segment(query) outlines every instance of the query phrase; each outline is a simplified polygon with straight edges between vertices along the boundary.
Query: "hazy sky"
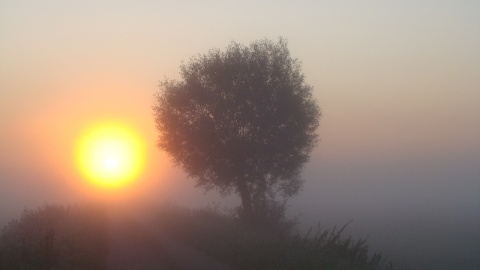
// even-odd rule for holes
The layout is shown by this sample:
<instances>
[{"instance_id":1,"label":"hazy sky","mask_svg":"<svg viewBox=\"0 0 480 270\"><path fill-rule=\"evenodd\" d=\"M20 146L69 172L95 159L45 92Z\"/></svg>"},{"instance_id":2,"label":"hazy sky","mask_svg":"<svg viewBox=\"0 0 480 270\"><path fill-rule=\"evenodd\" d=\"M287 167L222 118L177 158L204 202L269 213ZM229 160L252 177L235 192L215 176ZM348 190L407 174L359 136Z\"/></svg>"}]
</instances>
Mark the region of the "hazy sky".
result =
<instances>
[{"instance_id":1,"label":"hazy sky","mask_svg":"<svg viewBox=\"0 0 480 270\"><path fill-rule=\"evenodd\" d=\"M303 212L305 220L314 222L324 219L332 223L344 223L351 218L355 220L352 230L375 241L400 232L392 224L403 228L403 236L413 238L416 233L406 234L420 224L452 228L450 223L461 226L480 227L480 1L468 0L446 1L413 1L1 1L0 8L0 210L4 219L15 217L24 206L32 207L45 202L73 202L86 197L90 191L80 176L74 162L74 145L79 135L92 122L104 119L120 119L135 127L149 146L147 168L137 190L156 198L184 202L203 200L203 193L192 188L193 182L184 178L155 147L156 133L151 109L159 81L165 77L178 78L179 64L197 53L204 53L213 48L224 48L232 41L248 44L256 39L286 37L292 55L302 61L307 82L313 86L323 113L319 131L321 140L304 172L306 181L303 191L291 200L293 213ZM378 240L378 247L396 246L399 242ZM476 230L474 239L480 243L480 231Z\"/></svg>"}]
</instances>

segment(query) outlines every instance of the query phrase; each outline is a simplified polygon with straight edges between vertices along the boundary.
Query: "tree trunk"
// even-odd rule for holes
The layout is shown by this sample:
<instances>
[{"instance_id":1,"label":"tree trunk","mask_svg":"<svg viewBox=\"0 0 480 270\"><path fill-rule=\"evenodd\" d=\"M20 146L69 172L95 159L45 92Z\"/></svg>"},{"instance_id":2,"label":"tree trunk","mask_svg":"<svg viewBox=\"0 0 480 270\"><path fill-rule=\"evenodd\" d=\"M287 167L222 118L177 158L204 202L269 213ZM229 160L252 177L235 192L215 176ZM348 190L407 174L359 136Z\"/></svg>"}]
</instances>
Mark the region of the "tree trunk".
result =
<instances>
[{"instance_id":1,"label":"tree trunk","mask_svg":"<svg viewBox=\"0 0 480 270\"><path fill-rule=\"evenodd\" d=\"M238 180L237 185L238 190L242 203L242 215L239 217L248 223L252 223L254 218L252 203L251 199L251 195L248 189L245 179L242 179Z\"/></svg>"}]
</instances>

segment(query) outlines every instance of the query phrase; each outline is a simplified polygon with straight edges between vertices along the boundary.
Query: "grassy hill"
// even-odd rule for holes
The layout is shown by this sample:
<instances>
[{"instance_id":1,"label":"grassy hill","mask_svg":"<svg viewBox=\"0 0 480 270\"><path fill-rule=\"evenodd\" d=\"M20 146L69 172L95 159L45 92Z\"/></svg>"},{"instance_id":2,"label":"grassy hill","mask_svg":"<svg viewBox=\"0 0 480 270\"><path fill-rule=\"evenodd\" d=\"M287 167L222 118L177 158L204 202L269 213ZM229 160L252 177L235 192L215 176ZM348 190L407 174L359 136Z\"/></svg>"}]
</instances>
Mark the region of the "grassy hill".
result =
<instances>
[{"instance_id":1,"label":"grassy hill","mask_svg":"<svg viewBox=\"0 0 480 270\"><path fill-rule=\"evenodd\" d=\"M172 238L234 269L294 269L371 270L392 269L391 265L383 260L380 254L370 254L365 240L356 240L342 235L344 227L337 229L323 230L319 229L303 235L296 233L293 222L280 220L273 224L259 226L245 225L234 216L219 212L209 208L193 210L170 206L165 206L148 212L151 223L148 227ZM92 205L70 206L46 205L35 210L25 210L19 219L13 220L2 230L0 241L0 269L108 269L106 259L111 249L116 248L124 242L115 241L117 246L112 248L108 230L112 228L111 223L122 219L112 220L104 206ZM154 239L134 217L130 215L128 230L120 230L129 240L128 245L145 245L141 247L126 247L137 251L140 260L162 259L156 261L167 261L168 245ZM169 267L157 265L163 269L183 269L174 263L178 258L169 260ZM152 268L135 268L138 269L156 269L154 263L144 263Z\"/></svg>"}]
</instances>

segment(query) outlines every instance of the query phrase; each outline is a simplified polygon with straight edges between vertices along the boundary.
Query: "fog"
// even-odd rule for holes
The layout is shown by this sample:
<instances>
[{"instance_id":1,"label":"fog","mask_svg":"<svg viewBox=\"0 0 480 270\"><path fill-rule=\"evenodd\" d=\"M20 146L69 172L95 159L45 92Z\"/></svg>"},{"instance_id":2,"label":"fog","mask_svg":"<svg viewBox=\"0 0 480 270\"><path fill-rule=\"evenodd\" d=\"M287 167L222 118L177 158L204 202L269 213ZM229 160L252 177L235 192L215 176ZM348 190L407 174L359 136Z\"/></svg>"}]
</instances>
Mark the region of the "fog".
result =
<instances>
[{"instance_id":1,"label":"fog","mask_svg":"<svg viewBox=\"0 0 480 270\"><path fill-rule=\"evenodd\" d=\"M68 4L58 1L43 2L0 3L0 180L0 226L18 217L25 208L33 208L48 203L68 204L108 198L119 201L144 200L159 203L170 202L188 207L204 207L215 205L222 210L238 206L240 200L235 196L223 197L214 191L206 192L195 188L194 180L189 178L155 147L157 136L153 120L152 108L159 81L165 77L177 79L180 63L214 48L224 49L232 40L246 44L265 37L275 40L279 36L286 37L292 56L301 60L306 82L312 86L322 111L318 133L320 140L302 174L305 181L302 190L288 201L288 216L299 220L298 229L306 231L310 228L341 226L352 220L345 232L359 238L367 238L372 252L382 252L398 266L410 269L480 269L480 71L480 5L473 1L404 1L400 3L305 1L279 4L275 1L236 3L213 1L204 4L170 3L149 1L133 4L111 1ZM96 190L87 184L80 174L74 161L74 145L81 130L91 122L105 118L120 119L134 124L147 146L145 171L131 188L120 195Z\"/></svg>"},{"instance_id":2,"label":"fog","mask_svg":"<svg viewBox=\"0 0 480 270\"><path fill-rule=\"evenodd\" d=\"M454 158L450 157L436 158L413 158L408 159L394 160L359 161L345 164L332 164L327 161L319 162L316 168L309 167L305 173L307 180L302 195L292 200L291 213L303 212L299 219L310 226L318 222L324 226L342 225L353 219L347 231L358 237L367 238L373 251L382 251L399 265L405 264L410 269L474 269L480 262L476 251L480 238L479 230L480 220L478 212L478 163L473 157Z\"/></svg>"}]
</instances>

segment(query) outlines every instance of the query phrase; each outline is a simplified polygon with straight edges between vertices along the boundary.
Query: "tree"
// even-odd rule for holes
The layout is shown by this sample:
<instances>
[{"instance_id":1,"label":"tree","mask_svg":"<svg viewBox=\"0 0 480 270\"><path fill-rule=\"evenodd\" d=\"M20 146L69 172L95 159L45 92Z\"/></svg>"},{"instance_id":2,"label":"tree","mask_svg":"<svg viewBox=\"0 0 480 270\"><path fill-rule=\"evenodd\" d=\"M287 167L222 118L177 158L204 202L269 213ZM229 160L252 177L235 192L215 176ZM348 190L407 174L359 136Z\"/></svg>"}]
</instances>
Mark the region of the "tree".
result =
<instances>
[{"instance_id":1,"label":"tree","mask_svg":"<svg viewBox=\"0 0 480 270\"><path fill-rule=\"evenodd\" d=\"M256 41L247 46L232 42L225 51L214 49L203 55L197 55L181 65L181 80L165 80L161 82L154 107L155 120L158 133L158 147L168 153L176 165L182 167L189 177L196 179L196 185L208 189L217 188L226 195L233 191L239 194L242 202L241 213L243 218L251 221L267 208L269 203L277 196L286 198L298 192L303 182L299 174L317 141L317 130L321 110L312 95L312 87L304 82L304 78L299 60L291 58L286 41L281 38L276 43L266 39Z\"/></svg>"}]
</instances>

